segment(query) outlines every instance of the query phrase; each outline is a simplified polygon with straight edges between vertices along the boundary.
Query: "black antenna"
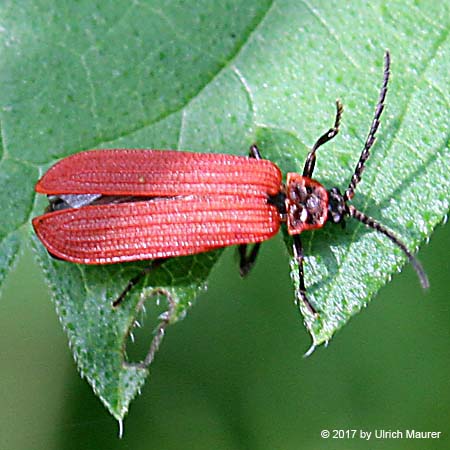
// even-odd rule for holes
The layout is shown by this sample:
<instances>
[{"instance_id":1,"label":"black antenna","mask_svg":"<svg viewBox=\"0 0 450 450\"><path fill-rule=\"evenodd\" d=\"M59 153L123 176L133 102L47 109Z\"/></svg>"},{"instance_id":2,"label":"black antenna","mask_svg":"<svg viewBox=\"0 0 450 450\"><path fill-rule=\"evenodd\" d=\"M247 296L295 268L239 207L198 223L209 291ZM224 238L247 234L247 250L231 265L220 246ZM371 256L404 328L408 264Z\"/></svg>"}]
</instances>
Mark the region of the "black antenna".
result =
<instances>
[{"instance_id":1,"label":"black antenna","mask_svg":"<svg viewBox=\"0 0 450 450\"><path fill-rule=\"evenodd\" d=\"M384 103L386 96L390 72L390 55L388 50L385 54L383 83L381 88L377 105L371 127L362 152L349 185L344 195L345 201L350 200L353 198L356 185L360 182L362 174L364 170L364 165L370 155L370 150L374 143L376 138L375 136L380 124L380 118L384 108Z\"/></svg>"},{"instance_id":2,"label":"black antenna","mask_svg":"<svg viewBox=\"0 0 450 450\"><path fill-rule=\"evenodd\" d=\"M374 117L361 155L351 179L350 183L340 203L342 206L342 200L347 214L369 227L383 234L387 237L404 252L413 266L419 278L421 284L424 289L429 288L429 282L426 274L420 263L408 249L404 243L391 231L371 217L358 210L353 206L346 203L353 198L357 184L360 182L365 163L370 155L370 150L376 139L376 133L380 124L380 120L384 107L388 86L390 71L390 55L388 50L385 54L383 82L380 91L377 105L375 111ZM338 192L337 197L341 197Z\"/></svg>"},{"instance_id":3,"label":"black antenna","mask_svg":"<svg viewBox=\"0 0 450 450\"><path fill-rule=\"evenodd\" d=\"M371 217L366 215L351 205L348 205L348 211L349 215L369 227L381 233L387 237L403 251L406 255L413 266L419 278L421 284L424 289L429 288L429 280L421 264L408 249L404 243L397 238L395 234Z\"/></svg>"},{"instance_id":4,"label":"black antenna","mask_svg":"<svg viewBox=\"0 0 450 450\"><path fill-rule=\"evenodd\" d=\"M337 135L339 131L340 121L343 111L343 106L339 100L336 100L336 111L335 122L333 128L331 128L318 139L308 154L304 167L303 176L311 178L314 170L316 158L315 154L316 150L324 144L332 139Z\"/></svg>"}]
</instances>

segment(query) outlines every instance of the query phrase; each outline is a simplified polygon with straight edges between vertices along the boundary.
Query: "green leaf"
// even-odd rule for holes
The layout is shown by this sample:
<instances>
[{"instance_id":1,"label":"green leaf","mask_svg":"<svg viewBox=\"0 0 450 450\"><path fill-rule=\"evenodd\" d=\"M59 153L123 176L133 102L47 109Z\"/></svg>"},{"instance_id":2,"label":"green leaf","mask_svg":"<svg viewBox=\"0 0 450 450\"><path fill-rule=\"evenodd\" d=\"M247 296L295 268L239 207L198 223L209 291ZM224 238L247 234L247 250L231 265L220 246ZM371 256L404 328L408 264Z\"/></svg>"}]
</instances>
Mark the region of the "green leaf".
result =
<instances>
[{"instance_id":1,"label":"green leaf","mask_svg":"<svg viewBox=\"0 0 450 450\"><path fill-rule=\"evenodd\" d=\"M449 167L448 111L449 107L449 6L447 2L369 2L343 8L340 2L254 1L233 0L225 2L199 1L189 5L178 1L164 2L164 7L152 2L54 2L47 0L20 2L10 0L0 4L0 115L2 138L0 169L0 198L4 211L0 220L0 282L12 266L20 249L20 230L29 228L29 217L43 212L45 200L40 198L34 208L33 185L41 172L60 158L81 150L98 147L178 148L186 150L246 154L250 143L257 141L265 158L274 160L285 171L301 171L309 147L334 121L334 98L339 97L346 107L339 136L319 151L315 177L327 187L347 187L370 124L381 81L383 52L389 47L392 57L392 81L379 135L353 204L393 230L413 250L426 240L448 211ZM133 289L122 306L114 311L110 304L146 263L101 267L85 267L51 259L36 242L39 258L52 290L59 317L66 332L79 369L115 418L122 419L149 370L125 364L124 344L138 314L140 291L150 297L162 286L174 301L168 321L175 322L185 315L199 291L204 290L209 273L220 252L172 260L150 274L142 284ZM305 322L316 346L326 341L362 308L386 281L405 264L405 257L385 238L349 220L345 230L330 225L302 237L307 256L305 271L309 297L321 314L317 320L305 313ZM296 264L292 262L294 285L298 282Z\"/></svg>"},{"instance_id":2,"label":"green leaf","mask_svg":"<svg viewBox=\"0 0 450 450\"><path fill-rule=\"evenodd\" d=\"M121 420L127 411L129 403L143 384L148 373L148 368L128 363L125 353L129 335L140 316L142 300L154 297L158 298L156 287L163 287L175 302L173 309L167 306L168 322L171 324L183 318L191 303L200 290L206 289L205 280L220 251L197 256L183 258L182 263L174 259L168 262L160 269L153 271L150 279L146 283L147 287L140 298L134 291L119 308L112 308L111 302L118 297L130 278L142 269L143 264L126 264L97 267L76 265L58 261L49 257L35 237L35 244L41 262L52 289L59 318L69 338L70 346L82 376L86 378L105 405L116 419Z\"/></svg>"}]
</instances>

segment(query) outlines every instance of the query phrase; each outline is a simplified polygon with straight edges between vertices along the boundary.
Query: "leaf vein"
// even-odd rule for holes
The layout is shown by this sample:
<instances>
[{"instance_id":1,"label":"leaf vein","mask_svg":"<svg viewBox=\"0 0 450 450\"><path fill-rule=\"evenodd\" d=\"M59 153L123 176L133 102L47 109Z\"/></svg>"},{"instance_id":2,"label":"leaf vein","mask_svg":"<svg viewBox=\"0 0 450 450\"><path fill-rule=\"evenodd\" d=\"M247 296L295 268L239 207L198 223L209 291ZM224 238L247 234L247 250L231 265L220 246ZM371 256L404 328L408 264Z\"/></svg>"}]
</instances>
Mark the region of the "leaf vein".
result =
<instances>
[{"instance_id":1,"label":"leaf vein","mask_svg":"<svg viewBox=\"0 0 450 450\"><path fill-rule=\"evenodd\" d=\"M361 69L355 60L347 53L342 45L338 35L336 32L327 22L322 16L319 11L312 6L307 0L301 0L302 2L309 11L323 27L328 34L338 45L340 51L351 64L353 66L356 68Z\"/></svg>"},{"instance_id":2,"label":"leaf vein","mask_svg":"<svg viewBox=\"0 0 450 450\"><path fill-rule=\"evenodd\" d=\"M129 136L137 132L155 124L186 108L190 103L200 96L206 87L219 77L222 72L228 68L250 41L255 33L260 27L272 10L275 1L272 2L264 13L255 24L253 28L248 33L247 37L238 48L237 47L227 62L221 65L217 71L201 86L197 92L188 99L180 106L166 111L162 114L146 122L145 121L137 126L131 127L119 135L112 136L107 139L102 139L89 145L90 148L101 145L105 143Z\"/></svg>"}]
</instances>

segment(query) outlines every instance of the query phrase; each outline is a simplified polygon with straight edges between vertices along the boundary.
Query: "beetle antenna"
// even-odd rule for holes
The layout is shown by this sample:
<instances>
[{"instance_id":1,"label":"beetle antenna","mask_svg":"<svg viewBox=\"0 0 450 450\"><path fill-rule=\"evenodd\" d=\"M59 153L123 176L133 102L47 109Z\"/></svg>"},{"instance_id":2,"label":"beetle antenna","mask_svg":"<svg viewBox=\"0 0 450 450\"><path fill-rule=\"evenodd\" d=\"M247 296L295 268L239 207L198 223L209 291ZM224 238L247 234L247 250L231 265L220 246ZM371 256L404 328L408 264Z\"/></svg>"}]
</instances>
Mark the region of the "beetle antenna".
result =
<instances>
[{"instance_id":1,"label":"beetle antenna","mask_svg":"<svg viewBox=\"0 0 450 450\"><path fill-rule=\"evenodd\" d=\"M371 127L362 152L349 185L344 195L345 201L350 200L353 198L356 185L360 182L362 174L364 170L364 165L370 155L370 150L376 139L376 133L380 124L380 120L384 107L384 102L386 97L390 72L390 55L388 49L385 54L383 83L379 95L379 97Z\"/></svg>"},{"instance_id":2,"label":"beetle antenna","mask_svg":"<svg viewBox=\"0 0 450 450\"><path fill-rule=\"evenodd\" d=\"M426 290L429 286L429 280L421 264L409 250L403 242L397 238L395 234L371 217L366 215L357 209L352 205L348 205L348 214L365 225L383 234L387 237L403 251L413 266L419 278L421 285Z\"/></svg>"},{"instance_id":3,"label":"beetle antenna","mask_svg":"<svg viewBox=\"0 0 450 450\"><path fill-rule=\"evenodd\" d=\"M304 167L303 176L311 178L314 170L316 158L315 153L319 147L332 139L338 134L339 130L340 120L342 115L343 109L342 103L338 100L336 100L336 111L335 122L333 128L331 128L318 139L308 154Z\"/></svg>"}]
</instances>

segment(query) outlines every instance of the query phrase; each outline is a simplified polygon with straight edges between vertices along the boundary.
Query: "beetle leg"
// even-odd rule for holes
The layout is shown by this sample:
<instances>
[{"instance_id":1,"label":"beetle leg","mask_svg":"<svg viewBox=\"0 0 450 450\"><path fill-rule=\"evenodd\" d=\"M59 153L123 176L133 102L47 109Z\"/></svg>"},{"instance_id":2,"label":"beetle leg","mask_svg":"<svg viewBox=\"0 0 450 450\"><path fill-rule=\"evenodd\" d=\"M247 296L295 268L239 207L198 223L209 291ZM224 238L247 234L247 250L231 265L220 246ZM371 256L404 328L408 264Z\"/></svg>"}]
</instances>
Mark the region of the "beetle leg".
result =
<instances>
[{"instance_id":1,"label":"beetle leg","mask_svg":"<svg viewBox=\"0 0 450 450\"><path fill-rule=\"evenodd\" d=\"M310 312L314 315L319 315L313 306L312 306L307 297L306 290L304 282L304 257L302 243L299 235L293 235L293 248L294 256L298 262L299 274L299 284L298 297L304 304Z\"/></svg>"},{"instance_id":2,"label":"beetle leg","mask_svg":"<svg viewBox=\"0 0 450 450\"><path fill-rule=\"evenodd\" d=\"M123 301L126 296L131 290L135 286L149 273L153 270L160 266L163 262L167 260L167 259L158 259L152 260L148 266L144 268L135 276L130 280L125 288L117 298L112 304L113 308L119 306Z\"/></svg>"},{"instance_id":3,"label":"beetle leg","mask_svg":"<svg viewBox=\"0 0 450 450\"><path fill-rule=\"evenodd\" d=\"M258 148L256 144L252 144L249 151L249 156L258 160L262 159L262 157Z\"/></svg>"},{"instance_id":4,"label":"beetle leg","mask_svg":"<svg viewBox=\"0 0 450 450\"><path fill-rule=\"evenodd\" d=\"M245 277L249 272L253 266L256 260L260 247L260 243L253 244L253 246L249 254L247 254L247 244L242 244L238 247L240 259L239 269L241 277ZM260 152L256 144L251 144L249 151L249 157L259 160L262 159Z\"/></svg>"},{"instance_id":5,"label":"beetle leg","mask_svg":"<svg viewBox=\"0 0 450 450\"><path fill-rule=\"evenodd\" d=\"M239 269L241 277L245 277L249 272L252 268L255 263L260 247L260 243L255 243L251 249L248 255L247 252L247 244L242 244L238 247L240 259Z\"/></svg>"}]
</instances>

